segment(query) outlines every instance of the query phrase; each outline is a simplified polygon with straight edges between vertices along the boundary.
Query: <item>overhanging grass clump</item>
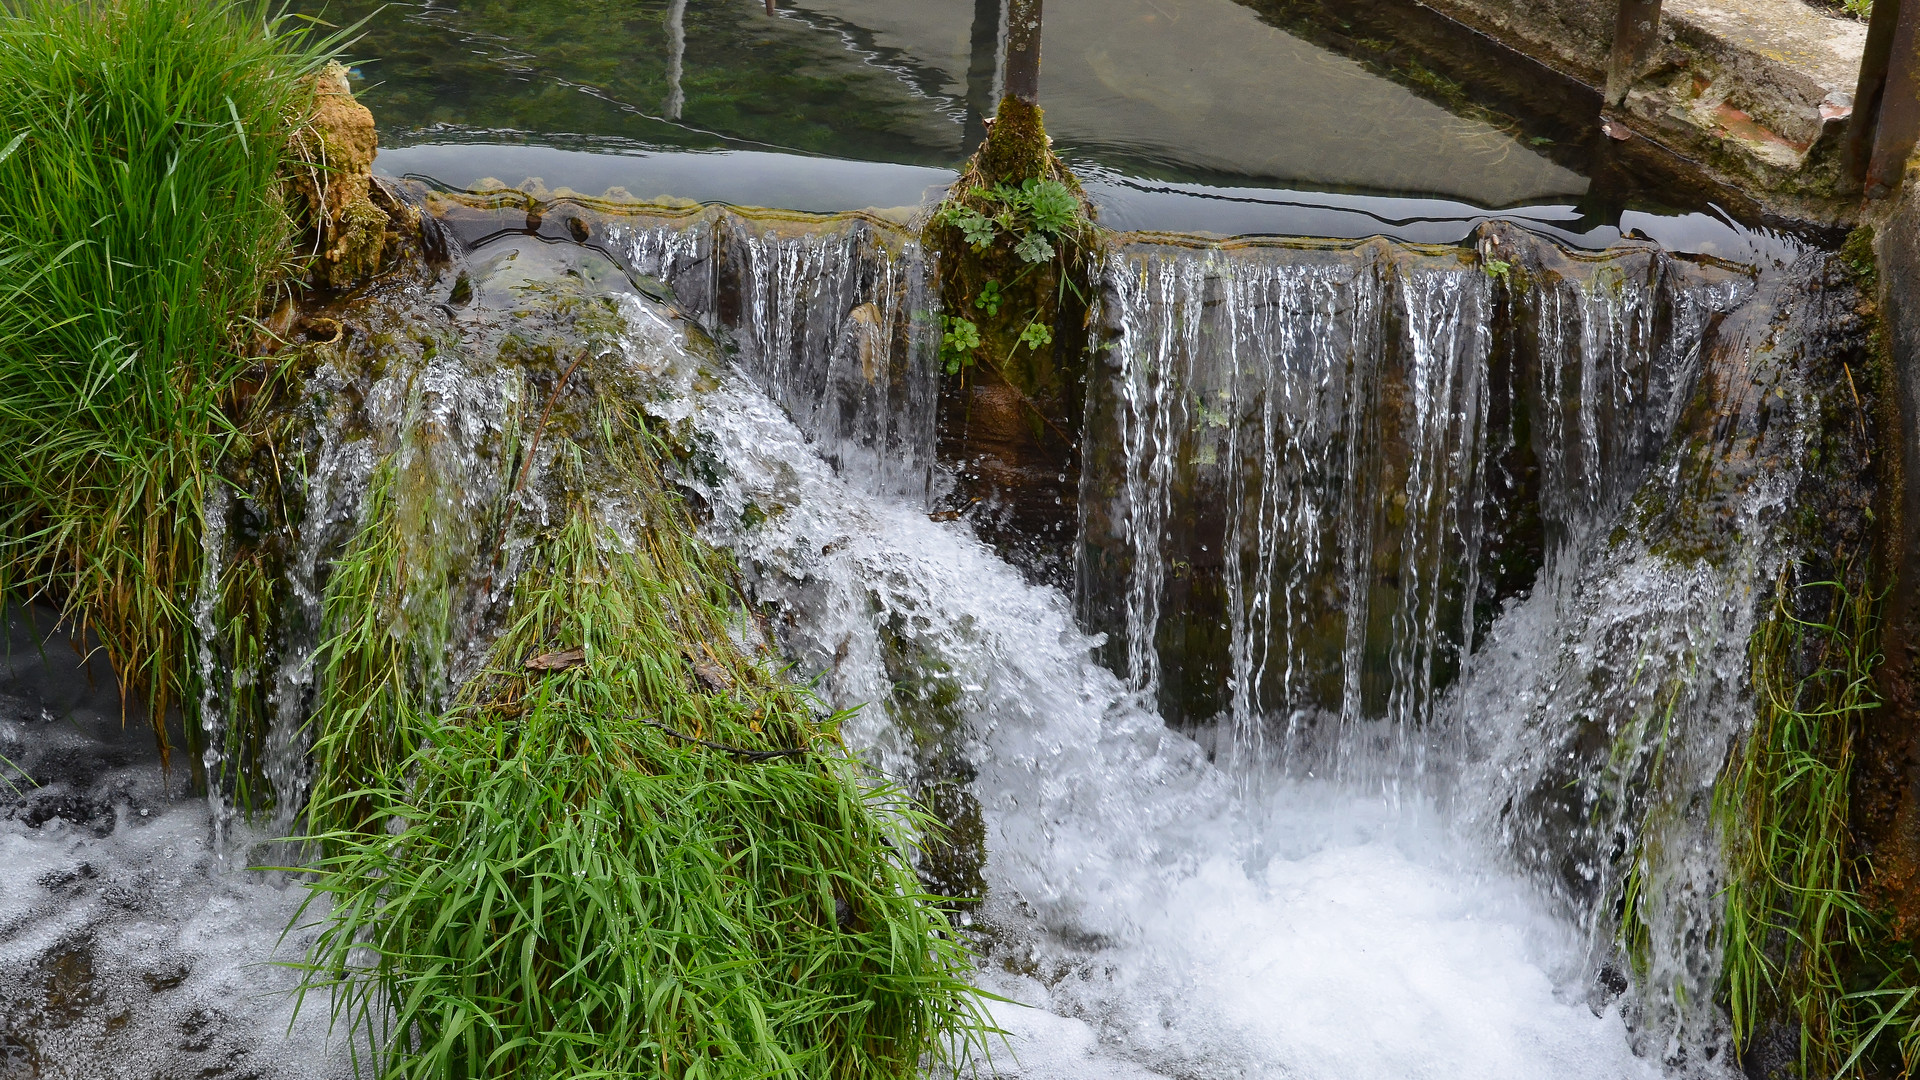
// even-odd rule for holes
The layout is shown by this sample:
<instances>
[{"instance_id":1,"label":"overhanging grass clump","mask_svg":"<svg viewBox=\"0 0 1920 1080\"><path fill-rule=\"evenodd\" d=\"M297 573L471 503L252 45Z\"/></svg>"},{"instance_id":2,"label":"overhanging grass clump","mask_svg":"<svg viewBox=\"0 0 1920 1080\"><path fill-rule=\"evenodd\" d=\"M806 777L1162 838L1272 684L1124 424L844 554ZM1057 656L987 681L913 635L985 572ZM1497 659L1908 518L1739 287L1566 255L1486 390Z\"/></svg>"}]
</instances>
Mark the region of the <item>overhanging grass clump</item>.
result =
<instances>
[{"instance_id":1,"label":"overhanging grass clump","mask_svg":"<svg viewBox=\"0 0 1920 1080\"><path fill-rule=\"evenodd\" d=\"M1715 797L1729 861L1723 940L1724 978L1737 1046L1749 1044L1770 1016L1796 1030L1800 1076L1910 1075L1920 1059L1920 971L1909 944L1896 940L1862 887L1870 872L1852 841L1850 796L1860 725L1881 704L1874 675L1883 658L1879 651L1880 602L1864 569L1851 565L1834 580L1780 587L1772 611L1752 639L1750 658L1756 709L1755 727L1732 757Z\"/></svg>"},{"instance_id":2,"label":"overhanging grass clump","mask_svg":"<svg viewBox=\"0 0 1920 1080\"><path fill-rule=\"evenodd\" d=\"M315 830L325 850L315 891L332 898L331 914L310 956L308 987L333 989L336 1015L381 1048L374 1067L380 1077L904 1077L918 1075L923 1059L971 1045L982 1030L961 944L909 869L909 834L931 827L895 792L867 788L807 698L771 662L736 643L744 616L724 560L693 538L684 510L665 491L637 424L610 421L595 465L577 445L564 449L574 471L612 468L611 488L645 525L622 537L580 497L536 543L516 582L511 614L485 665L437 715L409 691L390 635L366 627L399 624L388 583L405 575L376 514L342 564L369 563L334 579L328 669L381 699L374 709L322 707ZM798 752L757 760L715 747ZM357 621L349 609L365 600L375 613ZM365 646L366 664L344 656Z\"/></svg>"},{"instance_id":3,"label":"overhanging grass clump","mask_svg":"<svg viewBox=\"0 0 1920 1080\"><path fill-rule=\"evenodd\" d=\"M165 749L161 720L168 706L194 707L192 596L202 570L202 515L215 464L236 430L224 410L248 364L235 346L237 322L250 315L289 257L292 229L277 188L290 133L305 118L311 95L300 79L323 63L331 46L250 4L207 0L9 0L0 10L0 447L0 596L53 601L78 627L94 630L125 687L147 706Z\"/></svg>"}]
</instances>

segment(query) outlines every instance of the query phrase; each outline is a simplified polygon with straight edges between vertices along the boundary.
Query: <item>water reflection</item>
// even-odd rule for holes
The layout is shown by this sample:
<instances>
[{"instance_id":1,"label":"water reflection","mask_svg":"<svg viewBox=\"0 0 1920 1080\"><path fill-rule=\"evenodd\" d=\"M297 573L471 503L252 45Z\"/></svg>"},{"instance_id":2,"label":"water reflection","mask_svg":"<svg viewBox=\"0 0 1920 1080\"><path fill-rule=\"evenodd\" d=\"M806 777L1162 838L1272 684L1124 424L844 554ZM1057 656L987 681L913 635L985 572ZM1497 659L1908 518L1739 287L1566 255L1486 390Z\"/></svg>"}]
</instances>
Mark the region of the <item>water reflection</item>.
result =
<instances>
[{"instance_id":1,"label":"water reflection","mask_svg":"<svg viewBox=\"0 0 1920 1080\"><path fill-rule=\"evenodd\" d=\"M1604 249L1625 240L1650 240L1673 252L1707 255L1745 266L1785 265L1804 249L1799 239L1741 225L1722 214L1615 210L1609 213L1565 202L1528 203L1494 212L1461 200L1319 191L1306 188L1211 185L1144 179L1084 161L1073 161L1104 225L1121 232L1354 239L1383 235L1415 243L1454 244L1467 240L1479 223L1498 217L1575 248ZM904 221L935 200L956 177L950 169L751 151L642 151L617 143L582 140L573 148L519 144L455 143L425 144L382 150L375 167L387 175L421 178L456 190L490 185L489 181L531 189L654 200L662 197L745 206L772 206L823 213L876 208Z\"/></svg>"},{"instance_id":2,"label":"water reflection","mask_svg":"<svg viewBox=\"0 0 1920 1080\"><path fill-rule=\"evenodd\" d=\"M782 3L771 18L757 0L687 7L683 0L642 0L617 6L600 0L481 0L456 8L423 0L389 5L375 16L363 44L363 94L383 123L387 144L587 138L624 148L765 149L915 165L953 166L977 140L997 91L1002 33L999 0L808 0ZM1456 114L1359 64L1273 27L1236 0L1053 0L1048 4L1043 99L1058 147L1077 159L1157 179L1444 196L1488 208L1580 197L1588 181L1490 120ZM372 13L374 0L349 0L326 8L334 22Z\"/></svg>"}]
</instances>

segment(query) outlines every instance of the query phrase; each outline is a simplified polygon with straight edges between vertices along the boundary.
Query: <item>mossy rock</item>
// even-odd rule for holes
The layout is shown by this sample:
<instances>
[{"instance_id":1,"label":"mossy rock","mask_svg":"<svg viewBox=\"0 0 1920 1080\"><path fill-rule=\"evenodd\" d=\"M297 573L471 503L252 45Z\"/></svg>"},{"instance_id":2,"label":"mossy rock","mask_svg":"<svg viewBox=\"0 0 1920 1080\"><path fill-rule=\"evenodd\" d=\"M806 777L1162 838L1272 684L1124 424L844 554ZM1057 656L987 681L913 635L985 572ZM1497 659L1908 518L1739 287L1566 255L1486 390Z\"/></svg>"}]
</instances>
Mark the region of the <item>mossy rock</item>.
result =
<instances>
[{"instance_id":1,"label":"mossy rock","mask_svg":"<svg viewBox=\"0 0 1920 1080\"><path fill-rule=\"evenodd\" d=\"M1103 241L1092 225L1093 209L1074 175L1049 148L1042 111L1030 102L1006 97L985 141L943 205L968 209L992 218L1006 209L991 193L998 187L1017 189L1031 181L1054 181L1064 186L1080 204L1076 223L1052 239L1057 254L1045 262L1030 262L1017 252L1015 238L1001 230L992 242L976 250L960 227L936 215L926 232L925 244L940 255L942 305L947 317L967 320L976 326L980 343L970 351L974 365L1001 377L1032 404L1031 436L1044 441L1047 427L1071 440L1087 336L1094 258ZM1045 342L1021 336L1035 324L1046 329Z\"/></svg>"}]
</instances>

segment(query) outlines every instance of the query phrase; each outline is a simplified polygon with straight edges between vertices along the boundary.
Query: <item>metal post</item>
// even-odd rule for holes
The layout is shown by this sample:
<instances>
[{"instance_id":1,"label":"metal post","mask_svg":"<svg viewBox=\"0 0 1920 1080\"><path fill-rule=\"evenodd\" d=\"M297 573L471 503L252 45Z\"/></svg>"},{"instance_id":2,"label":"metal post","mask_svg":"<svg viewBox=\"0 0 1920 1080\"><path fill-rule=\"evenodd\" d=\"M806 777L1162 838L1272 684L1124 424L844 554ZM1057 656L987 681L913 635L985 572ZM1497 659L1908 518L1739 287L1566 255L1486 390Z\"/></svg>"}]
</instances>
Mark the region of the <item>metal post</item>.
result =
<instances>
[{"instance_id":1,"label":"metal post","mask_svg":"<svg viewBox=\"0 0 1920 1080\"><path fill-rule=\"evenodd\" d=\"M1661 0L1619 0L1612 43L1607 66L1604 98L1607 108L1620 106L1639 76L1658 38L1661 12Z\"/></svg>"},{"instance_id":2,"label":"metal post","mask_svg":"<svg viewBox=\"0 0 1920 1080\"><path fill-rule=\"evenodd\" d=\"M1843 149L1843 192L1856 193L1862 189L1872 157L1876 125L1902 6L1901 0L1878 0L1873 7Z\"/></svg>"},{"instance_id":3,"label":"metal post","mask_svg":"<svg viewBox=\"0 0 1920 1080\"><path fill-rule=\"evenodd\" d=\"M1920 54L1920 2L1908 0L1899 4L1897 21L1892 33L1886 73L1874 122L1873 149L1863 184L1868 197L1878 197L1900 187L1907 163L1920 136Z\"/></svg>"},{"instance_id":4,"label":"metal post","mask_svg":"<svg viewBox=\"0 0 1920 1080\"><path fill-rule=\"evenodd\" d=\"M1037 105L1041 51L1042 0L1009 0L1004 94Z\"/></svg>"}]
</instances>

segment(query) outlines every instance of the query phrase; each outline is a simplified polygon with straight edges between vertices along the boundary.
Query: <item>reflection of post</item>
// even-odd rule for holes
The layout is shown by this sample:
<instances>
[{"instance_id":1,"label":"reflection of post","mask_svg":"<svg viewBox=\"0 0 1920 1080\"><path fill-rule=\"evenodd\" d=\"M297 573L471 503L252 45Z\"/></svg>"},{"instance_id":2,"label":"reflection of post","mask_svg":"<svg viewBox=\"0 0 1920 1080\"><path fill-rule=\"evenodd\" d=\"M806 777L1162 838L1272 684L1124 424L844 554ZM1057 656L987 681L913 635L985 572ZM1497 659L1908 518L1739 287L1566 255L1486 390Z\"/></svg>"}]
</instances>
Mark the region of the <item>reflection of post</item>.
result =
<instances>
[{"instance_id":1,"label":"reflection of post","mask_svg":"<svg viewBox=\"0 0 1920 1080\"><path fill-rule=\"evenodd\" d=\"M765 0L766 13L771 16L776 14L776 0Z\"/></svg>"},{"instance_id":2,"label":"reflection of post","mask_svg":"<svg viewBox=\"0 0 1920 1080\"><path fill-rule=\"evenodd\" d=\"M1900 187L1907 162L1920 138L1920 0L1903 0L1899 6L1887 73L1876 119L1873 149L1864 187L1870 196L1879 196Z\"/></svg>"},{"instance_id":3,"label":"reflection of post","mask_svg":"<svg viewBox=\"0 0 1920 1080\"><path fill-rule=\"evenodd\" d=\"M1616 16L1614 36L1608 60L1604 96L1607 107L1618 106L1623 102L1634 81L1639 77L1658 35L1661 11L1661 0L1619 0Z\"/></svg>"},{"instance_id":4,"label":"reflection of post","mask_svg":"<svg viewBox=\"0 0 1920 1080\"><path fill-rule=\"evenodd\" d=\"M670 39L670 47L667 77L670 92L664 109L666 119L677 120L681 118L684 105L684 95L681 83L683 70L683 59L685 44L684 19L686 0L672 0L668 18L668 28Z\"/></svg>"},{"instance_id":5,"label":"reflection of post","mask_svg":"<svg viewBox=\"0 0 1920 1080\"><path fill-rule=\"evenodd\" d=\"M1003 19L1006 0L976 0L971 35L971 49L967 77L966 115L963 152L971 154L985 136L985 118L991 114L998 96L996 84L998 80Z\"/></svg>"},{"instance_id":6,"label":"reflection of post","mask_svg":"<svg viewBox=\"0 0 1920 1080\"><path fill-rule=\"evenodd\" d=\"M1916 23L1920 23L1920 0L1875 0L1843 152L1844 189L1877 194L1899 183L1900 173L1920 131L1920 70L1916 70Z\"/></svg>"},{"instance_id":7,"label":"reflection of post","mask_svg":"<svg viewBox=\"0 0 1920 1080\"><path fill-rule=\"evenodd\" d=\"M1042 0L1009 0L1004 95L1037 105L1041 52Z\"/></svg>"}]
</instances>

